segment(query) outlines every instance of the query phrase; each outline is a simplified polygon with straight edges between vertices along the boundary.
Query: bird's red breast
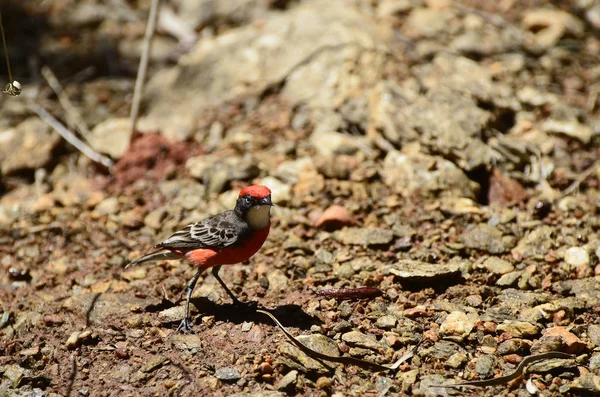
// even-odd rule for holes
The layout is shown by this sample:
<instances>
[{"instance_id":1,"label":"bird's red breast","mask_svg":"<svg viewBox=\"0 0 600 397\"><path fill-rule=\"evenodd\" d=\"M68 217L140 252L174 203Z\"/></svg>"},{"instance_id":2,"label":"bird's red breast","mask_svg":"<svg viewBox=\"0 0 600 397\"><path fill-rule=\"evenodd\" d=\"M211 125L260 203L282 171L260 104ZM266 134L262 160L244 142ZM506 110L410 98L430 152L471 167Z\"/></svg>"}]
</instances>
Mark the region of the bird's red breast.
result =
<instances>
[{"instance_id":1,"label":"bird's red breast","mask_svg":"<svg viewBox=\"0 0 600 397\"><path fill-rule=\"evenodd\" d=\"M187 252L186 257L194 264L201 267L208 268L217 265L225 265L241 263L247 260L257 252L263 245L270 231L270 226L263 229L253 231L249 238L233 246L227 247L219 251L205 248L197 249Z\"/></svg>"}]
</instances>

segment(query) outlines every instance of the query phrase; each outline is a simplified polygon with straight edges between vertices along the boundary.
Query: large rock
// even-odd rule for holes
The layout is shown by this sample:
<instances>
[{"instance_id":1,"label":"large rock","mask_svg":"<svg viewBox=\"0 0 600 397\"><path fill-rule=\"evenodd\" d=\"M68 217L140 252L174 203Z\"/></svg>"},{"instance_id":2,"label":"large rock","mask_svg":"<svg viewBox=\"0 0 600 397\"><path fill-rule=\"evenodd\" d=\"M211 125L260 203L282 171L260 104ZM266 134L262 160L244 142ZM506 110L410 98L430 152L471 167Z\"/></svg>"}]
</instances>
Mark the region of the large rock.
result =
<instances>
[{"instance_id":1,"label":"large rock","mask_svg":"<svg viewBox=\"0 0 600 397\"><path fill-rule=\"evenodd\" d=\"M95 126L92 131L91 135L87 137L90 144L96 151L107 154L113 158L118 159L125 152L129 145L131 136L131 123L129 118L112 118L104 121Z\"/></svg>"},{"instance_id":2,"label":"large rock","mask_svg":"<svg viewBox=\"0 0 600 397\"><path fill-rule=\"evenodd\" d=\"M397 193L403 196L411 196L417 193L425 195L445 195L465 197L475 199L479 188L478 184L470 180L465 173L453 163L441 157L428 155L412 151L406 153L395 151L389 151L383 163L382 175L385 183Z\"/></svg>"},{"instance_id":3,"label":"large rock","mask_svg":"<svg viewBox=\"0 0 600 397\"><path fill-rule=\"evenodd\" d=\"M146 95L149 110L148 115L140 120L138 126L141 131L161 131L167 135L183 138L190 136L195 129L200 109L215 105L241 97L259 94L269 87L285 82L281 92L282 97L293 104L301 102L311 107L323 106L332 109L344 102L349 95L356 92L357 86L366 87L372 86L382 71L376 62L383 62L386 56L383 51L376 52L375 22L342 0L324 2L305 1L284 13L273 12L261 23L234 29L222 35L201 40L190 54L181 58L178 66L157 73L148 84ZM353 78L355 73L361 73L360 78ZM349 69L348 64L359 64ZM363 68L361 64L370 65Z\"/></svg>"},{"instance_id":4,"label":"large rock","mask_svg":"<svg viewBox=\"0 0 600 397\"><path fill-rule=\"evenodd\" d=\"M27 119L13 128L0 131L0 170L2 174L11 174L19 171L36 169L44 166L48 164L52 158L52 152L56 147L60 140L60 136L56 133L44 122L35 116Z\"/></svg>"}]
</instances>

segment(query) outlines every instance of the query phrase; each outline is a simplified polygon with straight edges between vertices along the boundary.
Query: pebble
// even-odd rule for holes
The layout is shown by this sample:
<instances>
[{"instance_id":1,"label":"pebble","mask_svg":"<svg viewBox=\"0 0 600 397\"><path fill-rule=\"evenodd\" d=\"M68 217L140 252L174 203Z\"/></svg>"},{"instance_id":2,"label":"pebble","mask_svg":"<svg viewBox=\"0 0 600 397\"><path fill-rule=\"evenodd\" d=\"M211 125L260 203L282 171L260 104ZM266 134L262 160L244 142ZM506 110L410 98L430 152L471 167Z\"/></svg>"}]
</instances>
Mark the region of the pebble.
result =
<instances>
[{"instance_id":1,"label":"pebble","mask_svg":"<svg viewBox=\"0 0 600 397\"><path fill-rule=\"evenodd\" d=\"M316 360L289 343L290 342L282 342L279 346L279 352L284 356L292 360L298 364L297 369L306 372L314 372L318 374L326 374L330 373L330 363ZM333 340L321 334L313 334L309 335L301 335L296 338L311 349L324 354L339 357L340 354L337 343Z\"/></svg>"},{"instance_id":2,"label":"pebble","mask_svg":"<svg viewBox=\"0 0 600 397\"><path fill-rule=\"evenodd\" d=\"M149 227L156 230L160 229L163 225L163 222L168 213L166 208L162 207L152 211L145 216L144 220L144 224Z\"/></svg>"},{"instance_id":3,"label":"pebble","mask_svg":"<svg viewBox=\"0 0 600 397\"><path fill-rule=\"evenodd\" d=\"M502 259L495 257L489 257L484 261L483 266L491 273L499 275L503 275L511 272L514 270L514 266L510 263Z\"/></svg>"},{"instance_id":4,"label":"pebble","mask_svg":"<svg viewBox=\"0 0 600 397\"><path fill-rule=\"evenodd\" d=\"M356 331L352 331L342 335L342 340L347 343L355 346L362 347L367 349L378 350L381 346L377 341L375 335L368 334L364 334L360 332Z\"/></svg>"},{"instance_id":5,"label":"pebble","mask_svg":"<svg viewBox=\"0 0 600 397\"><path fill-rule=\"evenodd\" d=\"M489 377L493 375L496 364L496 356L489 354L485 354L476 359L475 366L475 372L479 374L480 376L485 377Z\"/></svg>"},{"instance_id":6,"label":"pebble","mask_svg":"<svg viewBox=\"0 0 600 397\"><path fill-rule=\"evenodd\" d=\"M261 184L269 187L272 193L272 200L274 204L283 206L287 204L291 201L292 195L292 189L290 185L274 177L269 176L262 179Z\"/></svg>"},{"instance_id":7,"label":"pebble","mask_svg":"<svg viewBox=\"0 0 600 397\"><path fill-rule=\"evenodd\" d=\"M587 349L586 343L584 342L573 333L568 331L565 327L557 326L558 327L553 327L546 330L543 335L532 348L532 350L543 351L543 346L546 340L556 337L560 338L561 343L566 347L560 350L569 353L580 353Z\"/></svg>"},{"instance_id":8,"label":"pebble","mask_svg":"<svg viewBox=\"0 0 600 397\"><path fill-rule=\"evenodd\" d=\"M566 250L564 259L567 264L574 267L581 266L589 266L590 260L587 250L579 247L572 247Z\"/></svg>"},{"instance_id":9,"label":"pebble","mask_svg":"<svg viewBox=\"0 0 600 397\"><path fill-rule=\"evenodd\" d=\"M376 322L376 326L379 328L386 329L391 329L395 326L397 321L395 317L391 315L386 315L378 318Z\"/></svg>"},{"instance_id":10,"label":"pebble","mask_svg":"<svg viewBox=\"0 0 600 397\"><path fill-rule=\"evenodd\" d=\"M455 263L441 264L434 264L412 260L401 260L394 264L379 266L384 275L391 274L401 280L426 281L430 281L439 279L455 277L461 275L461 265Z\"/></svg>"},{"instance_id":11,"label":"pebble","mask_svg":"<svg viewBox=\"0 0 600 397\"><path fill-rule=\"evenodd\" d=\"M332 386L333 382L333 380L329 377L321 377L317 379L316 384L317 388L321 390L328 389Z\"/></svg>"},{"instance_id":12,"label":"pebble","mask_svg":"<svg viewBox=\"0 0 600 397\"><path fill-rule=\"evenodd\" d=\"M96 207L96 211L101 215L111 215L117 213L119 210L119 203L117 197L108 197L100 202Z\"/></svg>"},{"instance_id":13,"label":"pebble","mask_svg":"<svg viewBox=\"0 0 600 397\"><path fill-rule=\"evenodd\" d=\"M461 341L470 334L473 329L478 318L472 315L468 315L464 312L459 311L455 311L450 313L440 327L440 331L446 340L447 339L460 342Z\"/></svg>"},{"instance_id":14,"label":"pebble","mask_svg":"<svg viewBox=\"0 0 600 397\"><path fill-rule=\"evenodd\" d=\"M590 325L589 325L587 333L590 340L593 345L597 347L600 347L600 325L596 324L592 324Z\"/></svg>"},{"instance_id":15,"label":"pebble","mask_svg":"<svg viewBox=\"0 0 600 397\"><path fill-rule=\"evenodd\" d=\"M502 232L495 227L490 226L484 223L482 223L468 231L461 237L461 241L466 247L483 251L493 254L501 254L507 251L508 249L503 238Z\"/></svg>"},{"instance_id":16,"label":"pebble","mask_svg":"<svg viewBox=\"0 0 600 397\"><path fill-rule=\"evenodd\" d=\"M277 390L284 391L290 390L294 388L295 388L296 383L297 383L298 371L294 370L289 371L284 377L282 377L276 386Z\"/></svg>"},{"instance_id":17,"label":"pebble","mask_svg":"<svg viewBox=\"0 0 600 397\"><path fill-rule=\"evenodd\" d=\"M511 272L503 275L496 281L496 285L499 286L504 287L514 286L523 274L523 272L521 271L513 271Z\"/></svg>"},{"instance_id":18,"label":"pebble","mask_svg":"<svg viewBox=\"0 0 600 397\"><path fill-rule=\"evenodd\" d=\"M552 227L546 225L542 225L531 231L523 237L512 251L513 255L516 255L522 258L526 258L537 255L546 255L552 247L554 242Z\"/></svg>"},{"instance_id":19,"label":"pebble","mask_svg":"<svg viewBox=\"0 0 600 397\"><path fill-rule=\"evenodd\" d=\"M520 321L505 321L505 322L497 326L497 330L501 332L505 332L517 338L523 338L534 337L539 334L540 330L538 326L528 322Z\"/></svg>"},{"instance_id":20,"label":"pebble","mask_svg":"<svg viewBox=\"0 0 600 397\"><path fill-rule=\"evenodd\" d=\"M378 245L385 245L390 244L394 237L392 230L380 228L346 228L335 233L335 238L343 244L348 245L361 245L365 246Z\"/></svg>"},{"instance_id":21,"label":"pebble","mask_svg":"<svg viewBox=\"0 0 600 397\"><path fill-rule=\"evenodd\" d=\"M446 360L444 364L449 367L457 369L462 367L467 363L468 359L467 355L459 352L453 354Z\"/></svg>"},{"instance_id":22,"label":"pebble","mask_svg":"<svg viewBox=\"0 0 600 397\"><path fill-rule=\"evenodd\" d=\"M220 368L215 371L215 376L219 379L223 381L235 381L240 380L241 376L239 372L236 368L232 367L222 367L224 368Z\"/></svg>"},{"instance_id":23,"label":"pebble","mask_svg":"<svg viewBox=\"0 0 600 397\"><path fill-rule=\"evenodd\" d=\"M131 122L129 118L111 118L101 122L94 127L90 135L86 137L91 145L97 152L104 153L115 159L120 158L125 152L129 146L132 131L131 126Z\"/></svg>"},{"instance_id":24,"label":"pebble","mask_svg":"<svg viewBox=\"0 0 600 397\"><path fill-rule=\"evenodd\" d=\"M315 227L321 229L325 229L331 231L339 229L344 226L352 224L353 220L349 213L347 209L338 205L334 205L327 208L318 218L315 223Z\"/></svg>"},{"instance_id":25,"label":"pebble","mask_svg":"<svg viewBox=\"0 0 600 397\"><path fill-rule=\"evenodd\" d=\"M86 330L84 331L76 331L72 333L71 334L67 340L65 344L65 346L69 349L74 349L79 346L84 342L88 340L92 335L92 331L90 330Z\"/></svg>"},{"instance_id":26,"label":"pebble","mask_svg":"<svg viewBox=\"0 0 600 397\"><path fill-rule=\"evenodd\" d=\"M3 376L10 381L12 387L17 388L21 382L23 378L25 373L25 369L17 365L6 365L3 370Z\"/></svg>"},{"instance_id":27,"label":"pebble","mask_svg":"<svg viewBox=\"0 0 600 397\"><path fill-rule=\"evenodd\" d=\"M594 374L589 372L586 372L572 382L570 386L570 390L581 393L581 395L596 395L600 394L600 376Z\"/></svg>"}]
</instances>

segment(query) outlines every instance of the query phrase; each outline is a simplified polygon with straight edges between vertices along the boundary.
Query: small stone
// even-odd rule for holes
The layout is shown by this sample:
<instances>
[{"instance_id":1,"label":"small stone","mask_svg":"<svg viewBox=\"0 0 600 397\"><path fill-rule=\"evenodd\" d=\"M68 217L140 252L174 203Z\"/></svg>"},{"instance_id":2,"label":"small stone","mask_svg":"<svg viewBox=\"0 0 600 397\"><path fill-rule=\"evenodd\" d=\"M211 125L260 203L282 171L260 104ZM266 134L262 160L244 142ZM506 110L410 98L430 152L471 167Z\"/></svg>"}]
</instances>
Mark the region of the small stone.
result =
<instances>
[{"instance_id":1,"label":"small stone","mask_svg":"<svg viewBox=\"0 0 600 397\"><path fill-rule=\"evenodd\" d=\"M72 333L71 334L67 340L65 344L65 346L69 349L74 349L90 338L92 336L92 332L90 330L86 330L86 331L79 332L81 331L76 331Z\"/></svg>"},{"instance_id":2,"label":"small stone","mask_svg":"<svg viewBox=\"0 0 600 397\"><path fill-rule=\"evenodd\" d=\"M590 326L589 324L587 335L588 333L588 337L593 345L597 347L600 347L600 325L596 324L591 324Z\"/></svg>"},{"instance_id":3,"label":"small stone","mask_svg":"<svg viewBox=\"0 0 600 397\"><path fill-rule=\"evenodd\" d=\"M507 287L515 285L520 278L523 274L523 272L521 271L514 271L503 275L497 280L496 285L498 286L502 286Z\"/></svg>"},{"instance_id":4,"label":"small stone","mask_svg":"<svg viewBox=\"0 0 600 397\"><path fill-rule=\"evenodd\" d=\"M512 354L517 354L517 353L521 354L526 351L531 347L531 342L523 339L514 338L512 339L506 340L502 342L498 345L497 350L499 354L504 356Z\"/></svg>"},{"instance_id":5,"label":"small stone","mask_svg":"<svg viewBox=\"0 0 600 397\"><path fill-rule=\"evenodd\" d=\"M13 388L17 388L21 382L23 378L25 373L25 369L17 365L8 365L3 368L3 376L9 380Z\"/></svg>"},{"instance_id":6,"label":"small stone","mask_svg":"<svg viewBox=\"0 0 600 397\"><path fill-rule=\"evenodd\" d=\"M461 368L467 363L468 359L467 355L462 353L457 353L452 354L445 362L445 365L449 367L454 368L456 369Z\"/></svg>"},{"instance_id":7,"label":"small stone","mask_svg":"<svg viewBox=\"0 0 600 397\"><path fill-rule=\"evenodd\" d=\"M461 237L461 241L466 247L483 251L493 254L501 254L507 251L508 249L503 238L502 232L498 229L489 225L482 223L468 231Z\"/></svg>"},{"instance_id":8,"label":"small stone","mask_svg":"<svg viewBox=\"0 0 600 397\"><path fill-rule=\"evenodd\" d=\"M292 196L292 190L291 185L285 183L274 177L269 176L262 179L261 184L268 187L272 193L272 200L274 204L279 205L284 205L288 204L291 200Z\"/></svg>"},{"instance_id":9,"label":"small stone","mask_svg":"<svg viewBox=\"0 0 600 397\"><path fill-rule=\"evenodd\" d=\"M168 360L168 359L159 356L157 357L155 356L140 369L141 372L146 373L150 373L160 368L169 361Z\"/></svg>"},{"instance_id":10,"label":"small stone","mask_svg":"<svg viewBox=\"0 0 600 397\"><path fill-rule=\"evenodd\" d=\"M375 335L368 334L364 334L360 332L356 331L352 331L342 335L342 340L347 343L355 346L362 347L367 349L378 350L381 346L377 341Z\"/></svg>"},{"instance_id":11,"label":"small stone","mask_svg":"<svg viewBox=\"0 0 600 397\"><path fill-rule=\"evenodd\" d=\"M487 354L477 358L475 365L475 372L479 374L480 376L485 377L489 377L493 375L496 364L496 359L494 355Z\"/></svg>"},{"instance_id":12,"label":"small stone","mask_svg":"<svg viewBox=\"0 0 600 397\"><path fill-rule=\"evenodd\" d=\"M399 260L396 264L380 266L383 275L392 274L400 280L419 281L430 281L460 276L461 272L461 266L458 264L432 264L424 262L412 260Z\"/></svg>"},{"instance_id":13,"label":"small stone","mask_svg":"<svg viewBox=\"0 0 600 397\"><path fill-rule=\"evenodd\" d=\"M292 360L297 363L295 368L304 372L314 372L320 374L328 374L331 368L330 363L319 361L309 356L288 342L282 342L279 346L279 352L284 356ZM321 334L312 334L310 335L303 335L296 337L299 341L311 349L324 354L339 357L340 354L337 343L333 340Z\"/></svg>"},{"instance_id":14,"label":"small stone","mask_svg":"<svg viewBox=\"0 0 600 397\"><path fill-rule=\"evenodd\" d=\"M115 197L109 197L100 202L96 207L96 211L101 215L111 215L117 213L119 209L119 203L117 198Z\"/></svg>"},{"instance_id":15,"label":"small stone","mask_svg":"<svg viewBox=\"0 0 600 397\"><path fill-rule=\"evenodd\" d=\"M390 229L376 228L346 228L337 232L335 236L337 240L346 245L361 245L365 246L376 245L385 245L390 244L394 237L393 233Z\"/></svg>"},{"instance_id":16,"label":"small stone","mask_svg":"<svg viewBox=\"0 0 600 397\"><path fill-rule=\"evenodd\" d=\"M160 229L163 225L163 221L167 214L166 208L162 207L149 212L144 219L144 224L149 227L156 230Z\"/></svg>"},{"instance_id":17,"label":"small stone","mask_svg":"<svg viewBox=\"0 0 600 397\"><path fill-rule=\"evenodd\" d=\"M514 270L514 266L510 263L506 261L496 257L489 257L484 261L483 266L490 272L494 274L503 275L511 272Z\"/></svg>"},{"instance_id":18,"label":"small stone","mask_svg":"<svg viewBox=\"0 0 600 397\"><path fill-rule=\"evenodd\" d=\"M344 207L337 205L333 205L326 209L316 221L315 223L315 227L331 231L339 229L344 226L352 224L353 220L348 211Z\"/></svg>"},{"instance_id":19,"label":"small stone","mask_svg":"<svg viewBox=\"0 0 600 397\"><path fill-rule=\"evenodd\" d=\"M446 338L455 341L461 341L470 334L474 327L475 323L478 319L476 316L470 315L460 311L455 311L450 313L440 327L440 333Z\"/></svg>"},{"instance_id":20,"label":"small stone","mask_svg":"<svg viewBox=\"0 0 600 397\"><path fill-rule=\"evenodd\" d=\"M6 175L29 169L33 170L43 167L51 161L53 157L52 153L61 140L60 136L55 132L43 121L37 117L30 117L13 128L0 130L0 173Z\"/></svg>"},{"instance_id":21,"label":"small stone","mask_svg":"<svg viewBox=\"0 0 600 397\"><path fill-rule=\"evenodd\" d=\"M545 255L552 248L554 240L552 236L553 232L551 226L543 225L533 230L523 237L512 251L512 254L522 258L526 258L537 255Z\"/></svg>"},{"instance_id":22,"label":"small stone","mask_svg":"<svg viewBox=\"0 0 600 397\"><path fill-rule=\"evenodd\" d=\"M403 153L396 151L389 151L383 162L382 176L385 184L389 186L397 193L403 196L408 197L418 192L424 195L430 193L435 195L442 191L445 195L464 197L475 199L477 195L478 185L470 180L465 173L452 162L437 156L431 156L420 153Z\"/></svg>"},{"instance_id":23,"label":"small stone","mask_svg":"<svg viewBox=\"0 0 600 397\"><path fill-rule=\"evenodd\" d=\"M572 382L570 386L570 390L581 393L581 395L596 395L600 394L600 376L594 374L589 372L586 372Z\"/></svg>"},{"instance_id":24,"label":"small stone","mask_svg":"<svg viewBox=\"0 0 600 397\"><path fill-rule=\"evenodd\" d=\"M282 378L281 378L276 387L278 389L276 390L285 391L294 389L296 384L298 375L298 371L294 370L293 370L289 372Z\"/></svg>"},{"instance_id":25,"label":"small stone","mask_svg":"<svg viewBox=\"0 0 600 397\"><path fill-rule=\"evenodd\" d=\"M524 338L533 337L539 334L540 330L538 326L535 325L528 322L520 321L505 321L505 322L497 326L497 330L501 332L505 332L511 335L516 338Z\"/></svg>"},{"instance_id":26,"label":"small stone","mask_svg":"<svg viewBox=\"0 0 600 397\"><path fill-rule=\"evenodd\" d=\"M267 274L267 278L269 286L269 290L278 291L283 291L288 287L289 281L287 277L283 271L279 269L275 269Z\"/></svg>"},{"instance_id":27,"label":"small stone","mask_svg":"<svg viewBox=\"0 0 600 397\"><path fill-rule=\"evenodd\" d=\"M239 372L236 368L232 367L222 367L224 368L220 368L215 371L215 376L219 379L223 381L235 381L240 380L241 376Z\"/></svg>"},{"instance_id":28,"label":"small stone","mask_svg":"<svg viewBox=\"0 0 600 397\"><path fill-rule=\"evenodd\" d=\"M91 132L91 135L86 137L92 147L97 151L108 155L115 159L120 158L125 152L129 146L132 131L131 126L131 122L129 118L111 118L103 121L96 125Z\"/></svg>"},{"instance_id":29,"label":"small stone","mask_svg":"<svg viewBox=\"0 0 600 397\"><path fill-rule=\"evenodd\" d=\"M331 378L327 377L321 377L317 379L316 384L317 388L321 390L328 389L332 386L333 381Z\"/></svg>"},{"instance_id":30,"label":"small stone","mask_svg":"<svg viewBox=\"0 0 600 397\"><path fill-rule=\"evenodd\" d=\"M561 343L567 348L561 351L565 351L567 353L580 353L587 349L587 345L580 339L574 334L568 331L565 327L557 326L558 327L553 327L546 330L540 341L541 343L545 338L552 337L558 337L561 339Z\"/></svg>"},{"instance_id":31,"label":"small stone","mask_svg":"<svg viewBox=\"0 0 600 397\"><path fill-rule=\"evenodd\" d=\"M123 272L121 275L124 279L129 281L145 279L147 275L147 269L146 267L138 266Z\"/></svg>"},{"instance_id":32,"label":"small stone","mask_svg":"<svg viewBox=\"0 0 600 397\"><path fill-rule=\"evenodd\" d=\"M574 267L583 266L588 266L590 262L589 256L586 250L582 248L578 247L570 247L565 253L564 259L567 264Z\"/></svg>"},{"instance_id":33,"label":"small stone","mask_svg":"<svg viewBox=\"0 0 600 397\"><path fill-rule=\"evenodd\" d=\"M189 334L176 334L172 336L172 341L175 347L181 350L197 350L202 349L203 345L202 339L200 335L191 333Z\"/></svg>"},{"instance_id":34,"label":"small stone","mask_svg":"<svg viewBox=\"0 0 600 397\"><path fill-rule=\"evenodd\" d=\"M396 325L396 321L397 321L395 317L391 315L384 315L386 316L379 317L376 322L376 326L379 328L386 329L392 329Z\"/></svg>"},{"instance_id":35,"label":"small stone","mask_svg":"<svg viewBox=\"0 0 600 397\"><path fill-rule=\"evenodd\" d=\"M176 306L161 311L158 315L158 318L161 323L170 323L180 321L183 319L185 312L185 308L182 306ZM196 306L190 305L190 311L192 312L194 307Z\"/></svg>"}]
</instances>

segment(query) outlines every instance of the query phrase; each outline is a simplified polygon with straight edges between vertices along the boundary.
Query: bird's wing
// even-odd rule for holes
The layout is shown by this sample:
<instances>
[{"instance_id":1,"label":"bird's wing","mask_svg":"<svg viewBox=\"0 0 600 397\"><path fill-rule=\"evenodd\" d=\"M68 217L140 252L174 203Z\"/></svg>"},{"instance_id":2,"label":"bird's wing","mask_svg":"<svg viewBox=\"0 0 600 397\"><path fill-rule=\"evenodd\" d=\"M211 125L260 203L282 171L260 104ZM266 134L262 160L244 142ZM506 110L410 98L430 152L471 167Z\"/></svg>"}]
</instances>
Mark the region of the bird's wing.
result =
<instances>
[{"instance_id":1,"label":"bird's wing","mask_svg":"<svg viewBox=\"0 0 600 397\"><path fill-rule=\"evenodd\" d=\"M232 211L231 210L197 223L191 224L181 230L176 232L171 236L156 246L160 248L186 251L203 248L209 248L218 250L232 245L239 241L249 230L249 226L235 215Z\"/></svg>"}]
</instances>

